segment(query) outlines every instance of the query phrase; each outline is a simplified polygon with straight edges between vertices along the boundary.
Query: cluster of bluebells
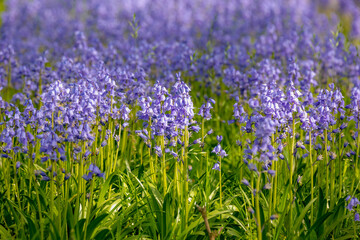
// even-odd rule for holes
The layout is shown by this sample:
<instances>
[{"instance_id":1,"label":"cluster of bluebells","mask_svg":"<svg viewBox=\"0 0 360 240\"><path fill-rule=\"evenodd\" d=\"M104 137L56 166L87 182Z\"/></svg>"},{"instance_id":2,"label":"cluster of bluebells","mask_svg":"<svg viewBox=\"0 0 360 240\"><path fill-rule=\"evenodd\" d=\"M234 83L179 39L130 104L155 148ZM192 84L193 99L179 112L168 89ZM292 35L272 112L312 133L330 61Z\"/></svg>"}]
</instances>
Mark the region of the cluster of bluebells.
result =
<instances>
[{"instance_id":1,"label":"cluster of bluebells","mask_svg":"<svg viewBox=\"0 0 360 240\"><path fill-rule=\"evenodd\" d=\"M325 166L330 166L330 162L340 157L335 154L337 149L333 149L326 142L342 141L344 137L344 130L352 119L357 125L359 120L358 112L359 96L357 85L352 88L351 103L345 107L344 97L341 91L332 83L322 88L318 88L314 95L310 89L318 86L314 82L317 75L309 68L304 72L298 64L299 60L290 58L287 63L287 75L281 76L275 81L261 81L257 91L250 90L244 93L243 86L234 91L236 102L233 107L233 119L230 123L235 122L240 128L241 134L256 137L252 140L247 139L245 143L238 142L242 149L243 143L245 147L242 151L243 155L243 160L250 172L261 173L266 173L273 177L276 173L273 161L286 159L283 152L286 148L292 153L295 160L302 158L308 158L310 147L317 151L317 161L324 160L324 154L329 155ZM355 155L354 148L344 141L342 154L349 158ZM299 135L294 132L298 127L306 133L303 143ZM263 189L271 189L270 183L264 183ZM249 187L248 181L245 177L241 182ZM312 146L307 146L311 135ZM352 138L357 139L357 131ZM248 101L239 100L249 97ZM265 76L272 76L268 72ZM291 145L294 140L295 146ZM302 84L307 84L306 88Z\"/></svg>"},{"instance_id":2,"label":"cluster of bluebells","mask_svg":"<svg viewBox=\"0 0 360 240\"><path fill-rule=\"evenodd\" d=\"M358 205L360 205L360 201L357 198L349 196L346 199L346 201L349 201L348 205L345 207L350 211L355 211L354 220L356 221L360 221L359 213L356 210Z\"/></svg>"},{"instance_id":3,"label":"cluster of bluebells","mask_svg":"<svg viewBox=\"0 0 360 240\"><path fill-rule=\"evenodd\" d=\"M206 102L206 103L201 106L198 114L199 115L205 119L206 120L210 120L212 117L211 112L210 112L213 107L214 103L215 105L215 100L211 98Z\"/></svg>"},{"instance_id":4,"label":"cluster of bluebells","mask_svg":"<svg viewBox=\"0 0 360 240\"><path fill-rule=\"evenodd\" d=\"M181 160L181 156L178 152L184 145L187 140L185 137L186 132L188 132L189 141L193 134L200 132L200 127L194 119L194 108L190 93L190 88L182 80L180 74L176 74L176 81L171 88L170 91L158 82L155 83L149 95L141 97L138 102L140 109L137 113L137 118L142 121L143 129L134 131L145 143L148 147L153 149L155 154L160 157L167 153L172 155L176 160ZM207 120L211 119L211 115L210 110L214 102L211 98L206 106L200 108L198 115ZM188 143L188 147L199 144L203 145L200 137ZM158 138L164 139L165 150L155 143ZM204 137L204 138L212 133L210 130Z\"/></svg>"},{"instance_id":5,"label":"cluster of bluebells","mask_svg":"<svg viewBox=\"0 0 360 240\"><path fill-rule=\"evenodd\" d=\"M3 154L8 156L12 151L21 153L30 158L36 163L45 163L48 161L55 165L58 160L65 161L69 158L79 162L81 158L87 159L92 151L91 149L97 135L96 130L100 132L105 132L105 124L110 118L126 127L129 120L130 109L127 104L123 102L123 96L118 94L119 87L106 73L102 78L98 79L94 78L81 78L75 83L68 83L57 80L43 88L43 92L40 96L41 102L35 105L29 96L23 96L24 101L20 105L22 112L16 105L4 102L1 111L2 131L0 135L0 140L3 144ZM65 146L70 143L74 145L74 149L70 155ZM47 174L41 173L42 180L50 180ZM33 150L34 146L39 143L39 152ZM85 153L80 145L85 142ZM108 138L109 132L104 137Z\"/></svg>"},{"instance_id":6,"label":"cluster of bluebells","mask_svg":"<svg viewBox=\"0 0 360 240\"><path fill-rule=\"evenodd\" d=\"M126 142L128 135L136 134L157 157L170 156L181 162L184 148L199 145L203 150L205 137L212 134L212 129L200 138L201 122L212 119L211 111L216 101L209 97L202 106L194 106L191 89L192 85L211 90L233 104L233 119L223 119L235 124L246 139L241 153L242 161L251 173L266 173L268 177L275 177L274 161L285 160L284 148L288 148L295 160L309 157L310 140L320 162L324 153L332 160L336 159L335 149L326 146L327 141L341 140L349 122L354 121L359 130L360 110L360 61L359 50L347 40L356 40L360 35L360 9L355 0L328 0L306 1L284 0L230 0L226 1L204 0L165 1L161 0L126 1L74 1L66 3L59 0L9 0L2 16L0 47L0 90L4 96L0 98L1 158L10 161L18 154L47 170L35 170L34 174L46 182L63 174L66 181L72 174L56 167L66 161L90 166L82 178L87 181L96 177L104 177L107 170L99 160L99 148L108 150L115 145L113 139L119 144L121 129ZM324 6L335 9L340 16L346 14L351 16L351 34L345 37L337 28L339 21L337 16L329 18L317 10ZM217 144L212 151L222 161L227 155L222 136L217 136ZM342 89L338 89L343 79L348 79L347 91L351 88L350 102L346 107ZM356 155L354 145L344 142L344 155L350 158ZM356 197L349 197L348 210L354 210L358 204ZM134 12L137 16L138 29L127 23ZM294 131L298 125L306 133L302 140ZM218 170L222 168L218 160L211 169ZM15 169L21 169L21 161L15 161ZM249 187L249 182L244 178L241 182ZM357 131L353 136L354 140L360 135ZM290 146L290 142L296 142L296 146ZM267 182L263 188L270 189ZM356 212L355 221L360 218ZM130 128L142 124L140 128Z\"/></svg>"},{"instance_id":7,"label":"cluster of bluebells","mask_svg":"<svg viewBox=\"0 0 360 240\"><path fill-rule=\"evenodd\" d=\"M102 85L111 88L111 84L106 84L105 74L110 75L122 91L129 92L124 97L128 103L133 103L148 90L146 76L159 80L166 87L177 81L172 72L185 72L199 80L209 82L209 76L221 76L233 94L240 94L249 97L259 92L259 85L268 83L274 80L282 85L287 82L286 78L291 74L295 85L307 90L316 85L315 74L333 77L347 76L357 83L359 74L359 58L353 45L347 48L343 34L332 35L330 31L335 31L338 20L335 16L330 20L325 16L317 12L319 1L294 1L280 0L275 2L265 1L232 0L224 2L198 0L194 1L186 0L179 3L172 1L166 3L162 0L129 3L125 1L92 1L86 4L76 2L65 4L57 0L32 2L21 0L7 1L7 8L3 15L0 63L1 86L9 85L21 89L30 94L39 94L39 88L60 79L68 83L75 82L81 78L101 78ZM338 0L338 10L353 17L352 37L358 36L359 9L353 0ZM130 16L136 12L138 27L135 40L128 32L136 31L128 24ZM202 55L197 52L204 46L208 46ZM165 11L173 14L164 15ZM283 59L293 59L287 62Z\"/></svg>"},{"instance_id":8,"label":"cluster of bluebells","mask_svg":"<svg viewBox=\"0 0 360 240\"><path fill-rule=\"evenodd\" d=\"M212 153L215 153L218 157L223 158L227 156L229 156L228 155L224 149L223 150L220 143L222 142L223 138L223 136L219 135L216 138L218 142L218 143L212 151ZM221 164L218 160L214 165L212 169L215 170L220 171L221 166L219 165Z\"/></svg>"}]
</instances>

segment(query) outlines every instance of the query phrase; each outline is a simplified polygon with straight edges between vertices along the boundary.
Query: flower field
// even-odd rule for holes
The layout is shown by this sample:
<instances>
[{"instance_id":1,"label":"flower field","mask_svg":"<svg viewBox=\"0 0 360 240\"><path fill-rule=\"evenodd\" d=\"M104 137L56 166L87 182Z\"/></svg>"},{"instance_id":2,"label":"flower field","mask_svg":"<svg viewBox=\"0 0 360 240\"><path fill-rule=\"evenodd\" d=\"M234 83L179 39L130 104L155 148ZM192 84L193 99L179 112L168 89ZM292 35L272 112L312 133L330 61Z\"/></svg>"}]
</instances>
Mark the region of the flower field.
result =
<instances>
[{"instance_id":1,"label":"flower field","mask_svg":"<svg viewBox=\"0 0 360 240\"><path fill-rule=\"evenodd\" d=\"M0 239L155 239L159 240L178 239L271 239L360 239L360 59L358 47L360 42L360 2L356 0L140 0L72 1L50 0L7 0L0 3Z\"/></svg>"}]
</instances>

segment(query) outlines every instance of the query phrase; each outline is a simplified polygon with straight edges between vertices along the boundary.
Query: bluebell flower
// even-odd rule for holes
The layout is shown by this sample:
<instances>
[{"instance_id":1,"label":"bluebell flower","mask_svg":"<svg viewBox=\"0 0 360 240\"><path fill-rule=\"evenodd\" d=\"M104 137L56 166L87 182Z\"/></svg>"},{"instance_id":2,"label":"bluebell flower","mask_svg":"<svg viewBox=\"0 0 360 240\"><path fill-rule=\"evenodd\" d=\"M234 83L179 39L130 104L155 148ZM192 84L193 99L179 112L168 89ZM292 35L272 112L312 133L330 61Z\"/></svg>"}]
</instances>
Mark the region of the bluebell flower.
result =
<instances>
[{"instance_id":1,"label":"bluebell flower","mask_svg":"<svg viewBox=\"0 0 360 240\"><path fill-rule=\"evenodd\" d=\"M202 116L205 120L210 120L212 117L210 111L213 107L212 105L215 104L215 100L214 100L210 98L207 103L203 104L200 108L198 115Z\"/></svg>"},{"instance_id":2,"label":"bluebell flower","mask_svg":"<svg viewBox=\"0 0 360 240\"><path fill-rule=\"evenodd\" d=\"M268 173L272 176L274 177L276 173L276 171L274 170L270 170L272 169L268 170Z\"/></svg>"},{"instance_id":3,"label":"bluebell flower","mask_svg":"<svg viewBox=\"0 0 360 240\"><path fill-rule=\"evenodd\" d=\"M157 155L157 156L161 158L162 156L162 151L160 146L156 145L154 148L155 152Z\"/></svg>"},{"instance_id":4,"label":"bluebell flower","mask_svg":"<svg viewBox=\"0 0 360 240\"><path fill-rule=\"evenodd\" d=\"M252 171L257 172L258 171L256 165L252 163L249 163L248 166L249 170Z\"/></svg>"},{"instance_id":5,"label":"bluebell flower","mask_svg":"<svg viewBox=\"0 0 360 240\"><path fill-rule=\"evenodd\" d=\"M355 207L356 209L357 205L360 205L360 201L357 198L349 196L346 199L346 201L349 201L348 205L345 207L350 211L354 210Z\"/></svg>"},{"instance_id":6,"label":"bluebell flower","mask_svg":"<svg viewBox=\"0 0 360 240\"><path fill-rule=\"evenodd\" d=\"M64 177L64 181L68 180L71 176L71 174L70 173L66 173Z\"/></svg>"},{"instance_id":7,"label":"bluebell flower","mask_svg":"<svg viewBox=\"0 0 360 240\"><path fill-rule=\"evenodd\" d=\"M84 174L82 177L87 181L91 180L93 176L95 176L105 178L105 173L102 173L98 167L93 163L91 163L88 169L89 173L88 174Z\"/></svg>"},{"instance_id":8,"label":"bluebell flower","mask_svg":"<svg viewBox=\"0 0 360 240\"><path fill-rule=\"evenodd\" d=\"M91 180L93 175L93 172L89 172L88 174L85 174L81 177L87 181Z\"/></svg>"},{"instance_id":9,"label":"bluebell flower","mask_svg":"<svg viewBox=\"0 0 360 240\"><path fill-rule=\"evenodd\" d=\"M215 163L212 169L215 170L220 171L220 162L216 162L218 163Z\"/></svg>"},{"instance_id":10,"label":"bluebell flower","mask_svg":"<svg viewBox=\"0 0 360 240\"><path fill-rule=\"evenodd\" d=\"M218 155L222 158L225 158L223 157L227 156L229 155L225 152L226 151L222 149Z\"/></svg>"},{"instance_id":11,"label":"bluebell flower","mask_svg":"<svg viewBox=\"0 0 360 240\"><path fill-rule=\"evenodd\" d=\"M222 149L220 144L218 144L212 151L212 152L217 154L218 155L219 155Z\"/></svg>"},{"instance_id":12,"label":"bluebell flower","mask_svg":"<svg viewBox=\"0 0 360 240\"><path fill-rule=\"evenodd\" d=\"M249 186L250 184L247 179L245 179L245 178L241 180L241 184L242 182L245 186Z\"/></svg>"},{"instance_id":13,"label":"bluebell flower","mask_svg":"<svg viewBox=\"0 0 360 240\"><path fill-rule=\"evenodd\" d=\"M200 128L198 125L194 125L196 126L192 126L191 125L190 130L197 132L199 132Z\"/></svg>"}]
</instances>

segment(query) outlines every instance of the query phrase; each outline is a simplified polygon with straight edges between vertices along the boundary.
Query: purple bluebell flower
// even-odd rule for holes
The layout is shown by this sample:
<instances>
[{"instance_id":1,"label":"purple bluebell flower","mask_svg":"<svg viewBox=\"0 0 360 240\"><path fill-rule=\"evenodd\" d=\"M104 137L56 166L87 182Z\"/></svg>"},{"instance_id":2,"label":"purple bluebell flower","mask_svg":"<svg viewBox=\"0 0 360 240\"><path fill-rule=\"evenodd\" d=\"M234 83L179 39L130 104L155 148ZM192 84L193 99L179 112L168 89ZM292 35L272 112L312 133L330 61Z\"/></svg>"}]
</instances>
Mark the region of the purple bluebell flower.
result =
<instances>
[{"instance_id":1,"label":"purple bluebell flower","mask_svg":"<svg viewBox=\"0 0 360 240\"><path fill-rule=\"evenodd\" d=\"M243 106L238 102L233 105L234 110L233 111L233 115L236 120L241 123L244 123L247 117L247 115L243 108Z\"/></svg>"},{"instance_id":2,"label":"purple bluebell flower","mask_svg":"<svg viewBox=\"0 0 360 240\"><path fill-rule=\"evenodd\" d=\"M218 155L218 153L219 155L222 149L220 144L219 144L211 151L214 153Z\"/></svg>"},{"instance_id":3,"label":"purple bluebell flower","mask_svg":"<svg viewBox=\"0 0 360 240\"><path fill-rule=\"evenodd\" d=\"M91 151L87 150L84 155L84 158L87 158L91 153Z\"/></svg>"},{"instance_id":4,"label":"purple bluebell flower","mask_svg":"<svg viewBox=\"0 0 360 240\"><path fill-rule=\"evenodd\" d=\"M193 125L195 126L191 126L190 129L191 130L197 132L199 132L200 128L198 125Z\"/></svg>"},{"instance_id":5,"label":"purple bluebell flower","mask_svg":"<svg viewBox=\"0 0 360 240\"><path fill-rule=\"evenodd\" d=\"M154 148L155 152L156 153L158 157L162 157L162 151L160 146L156 145Z\"/></svg>"},{"instance_id":6,"label":"purple bluebell flower","mask_svg":"<svg viewBox=\"0 0 360 240\"><path fill-rule=\"evenodd\" d=\"M220 157L223 158L229 155L225 152L226 151L222 149L219 154Z\"/></svg>"},{"instance_id":7,"label":"purple bluebell flower","mask_svg":"<svg viewBox=\"0 0 360 240\"><path fill-rule=\"evenodd\" d=\"M68 180L71 176L71 173L66 173L64 177L64 181Z\"/></svg>"},{"instance_id":8,"label":"purple bluebell flower","mask_svg":"<svg viewBox=\"0 0 360 240\"><path fill-rule=\"evenodd\" d=\"M357 198L348 196L347 199L347 201L349 201L348 205L345 207L350 211L354 210L355 207L356 209L357 205L360 205L360 201Z\"/></svg>"},{"instance_id":9,"label":"purple bluebell flower","mask_svg":"<svg viewBox=\"0 0 360 240\"><path fill-rule=\"evenodd\" d=\"M85 174L81 177L87 181L92 180L93 172L89 172L88 174Z\"/></svg>"},{"instance_id":10,"label":"purple bluebell flower","mask_svg":"<svg viewBox=\"0 0 360 240\"><path fill-rule=\"evenodd\" d=\"M207 102L208 103L203 104L200 108L198 115L202 116L205 120L210 120L212 117L210 111L213 107L212 105L215 104L215 100L214 100L210 98Z\"/></svg>"},{"instance_id":11,"label":"purple bluebell flower","mask_svg":"<svg viewBox=\"0 0 360 240\"><path fill-rule=\"evenodd\" d=\"M242 182L245 186L249 186L250 184L247 179L245 179L245 178L241 180L241 184Z\"/></svg>"},{"instance_id":12,"label":"purple bluebell flower","mask_svg":"<svg viewBox=\"0 0 360 240\"><path fill-rule=\"evenodd\" d=\"M266 183L263 188L263 189L267 190L271 189L271 183Z\"/></svg>"},{"instance_id":13,"label":"purple bluebell flower","mask_svg":"<svg viewBox=\"0 0 360 240\"><path fill-rule=\"evenodd\" d=\"M274 170L270 170L272 169L268 170L268 173L272 176L274 177L276 173L276 171Z\"/></svg>"},{"instance_id":14,"label":"purple bluebell flower","mask_svg":"<svg viewBox=\"0 0 360 240\"><path fill-rule=\"evenodd\" d=\"M258 171L256 165L252 163L249 163L248 166L249 170L252 171L257 172Z\"/></svg>"},{"instance_id":15,"label":"purple bluebell flower","mask_svg":"<svg viewBox=\"0 0 360 240\"><path fill-rule=\"evenodd\" d=\"M91 180L93 176L95 176L105 178L105 173L102 173L98 167L93 163L91 163L88 169L89 173L88 174L84 174L82 177L87 181Z\"/></svg>"},{"instance_id":16,"label":"purple bluebell flower","mask_svg":"<svg viewBox=\"0 0 360 240\"><path fill-rule=\"evenodd\" d=\"M218 161L219 162L215 163L212 169L215 170L220 171L220 162Z\"/></svg>"}]
</instances>

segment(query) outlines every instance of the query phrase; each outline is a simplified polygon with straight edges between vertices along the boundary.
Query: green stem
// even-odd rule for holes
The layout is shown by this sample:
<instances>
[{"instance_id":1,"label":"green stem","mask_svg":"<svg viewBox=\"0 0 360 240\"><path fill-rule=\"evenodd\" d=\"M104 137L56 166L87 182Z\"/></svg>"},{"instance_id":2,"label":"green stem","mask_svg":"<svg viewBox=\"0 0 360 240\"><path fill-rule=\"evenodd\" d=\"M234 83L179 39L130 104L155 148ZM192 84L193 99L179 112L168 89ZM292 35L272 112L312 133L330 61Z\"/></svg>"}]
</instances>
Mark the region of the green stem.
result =
<instances>
[{"instance_id":1,"label":"green stem","mask_svg":"<svg viewBox=\"0 0 360 240\"><path fill-rule=\"evenodd\" d=\"M354 238L355 240L358 239L357 236L356 226L356 222L354 221L353 220L354 228L353 226L354 230Z\"/></svg>"},{"instance_id":2,"label":"green stem","mask_svg":"<svg viewBox=\"0 0 360 240\"><path fill-rule=\"evenodd\" d=\"M166 166L165 151L164 136L161 136L161 141L162 157L162 169L163 175L162 173L163 183L163 193L164 197L165 197L167 189L167 183Z\"/></svg>"},{"instance_id":3,"label":"green stem","mask_svg":"<svg viewBox=\"0 0 360 240\"><path fill-rule=\"evenodd\" d=\"M275 164L274 168L275 166L275 171L276 175L275 173L274 187L273 208L275 209L273 209L275 213L276 208L277 198L277 193L276 189L277 191L278 177L278 166L279 162L277 161L275 161L274 166Z\"/></svg>"},{"instance_id":4,"label":"green stem","mask_svg":"<svg viewBox=\"0 0 360 240\"><path fill-rule=\"evenodd\" d=\"M219 185L220 189L219 187L220 191L220 208L222 208L222 173L221 175L222 171L222 159L219 155L219 181L220 187Z\"/></svg>"},{"instance_id":5,"label":"green stem","mask_svg":"<svg viewBox=\"0 0 360 240\"><path fill-rule=\"evenodd\" d=\"M36 186L36 196L38 208L39 214L39 221L40 231L41 239L46 239L44 238L44 234L43 225L44 225L42 221L42 213L41 206L40 197L39 197L40 195L37 184Z\"/></svg>"},{"instance_id":6,"label":"green stem","mask_svg":"<svg viewBox=\"0 0 360 240\"><path fill-rule=\"evenodd\" d=\"M259 200L260 192L260 188L261 172L259 172L259 174L256 185L256 194L255 198L256 210L257 226L258 240L262 240L262 229L260 215L260 209Z\"/></svg>"},{"instance_id":7,"label":"green stem","mask_svg":"<svg viewBox=\"0 0 360 240\"><path fill-rule=\"evenodd\" d=\"M84 239L88 239L86 238L87 232L87 227L89 223L91 217L90 214L91 216L91 211L93 199L93 193L94 183L94 179L92 179L90 183L90 197L89 199L87 213L86 218L86 222L84 226L84 235L85 233Z\"/></svg>"},{"instance_id":8,"label":"green stem","mask_svg":"<svg viewBox=\"0 0 360 240\"><path fill-rule=\"evenodd\" d=\"M188 135L188 128L186 125L185 129L185 133L184 150L184 167L183 171L184 175L184 187L185 205L185 220L187 223L189 210L188 197L188 165L187 150L189 142L188 141L189 136Z\"/></svg>"},{"instance_id":9,"label":"green stem","mask_svg":"<svg viewBox=\"0 0 360 240\"><path fill-rule=\"evenodd\" d=\"M270 217L272 213L273 201L274 189L273 187L270 189L270 193L269 208L269 217ZM272 134L272 145L275 149L276 148L275 143L275 136L276 135ZM271 186L275 186L274 185L274 178L271 178Z\"/></svg>"},{"instance_id":10,"label":"green stem","mask_svg":"<svg viewBox=\"0 0 360 240\"><path fill-rule=\"evenodd\" d=\"M254 178L253 174L251 174L251 178L250 183L251 188L254 189ZM255 199L254 194L251 194L252 205L253 207L255 203Z\"/></svg>"},{"instance_id":11,"label":"green stem","mask_svg":"<svg viewBox=\"0 0 360 240\"><path fill-rule=\"evenodd\" d=\"M309 132L309 153L311 172L311 202L313 201L314 197L314 168L312 158L312 135L310 130ZM311 207L311 211L310 216L311 226L313 223L313 219L314 207L312 203Z\"/></svg>"},{"instance_id":12,"label":"green stem","mask_svg":"<svg viewBox=\"0 0 360 240\"><path fill-rule=\"evenodd\" d=\"M292 205L293 201L293 188L292 190L293 180L294 162L294 156L295 138L295 118L293 115L292 128L292 137L290 154L290 176L289 180L290 184L289 190L290 188L290 201L289 208L290 206L289 221L289 225L291 228L292 224L292 221L293 209Z\"/></svg>"},{"instance_id":13,"label":"green stem","mask_svg":"<svg viewBox=\"0 0 360 240\"><path fill-rule=\"evenodd\" d=\"M54 174L54 163L53 161L51 168L50 185L50 219L53 220L53 214L54 210L53 212L54 206L54 176L53 178Z\"/></svg>"},{"instance_id":14,"label":"green stem","mask_svg":"<svg viewBox=\"0 0 360 240\"><path fill-rule=\"evenodd\" d=\"M188 215L189 210L188 197L188 161L187 157L188 139L188 129L186 125L184 132L183 139L184 146L182 148L183 165L182 166L182 192L181 199L183 203L184 210L184 215L182 219L182 228L184 232L187 227Z\"/></svg>"},{"instance_id":15,"label":"green stem","mask_svg":"<svg viewBox=\"0 0 360 240\"><path fill-rule=\"evenodd\" d=\"M118 141L118 147L115 149L117 149L116 151L116 155L114 164L113 168L114 166L113 172L115 171L118 157L119 153L120 145L121 132L122 126L120 122L119 125L118 139L119 143Z\"/></svg>"},{"instance_id":16,"label":"green stem","mask_svg":"<svg viewBox=\"0 0 360 240\"><path fill-rule=\"evenodd\" d=\"M328 164L328 153L327 148L328 144L327 129L325 129L325 149L324 147L325 155L325 160L324 165L326 169L326 198L328 201L329 197L329 183L328 185L329 181L329 168L327 164Z\"/></svg>"},{"instance_id":17,"label":"green stem","mask_svg":"<svg viewBox=\"0 0 360 240\"><path fill-rule=\"evenodd\" d=\"M342 145L341 140L341 134L339 134L339 140L338 157L338 162L339 166L338 164L339 172L339 194L338 198L340 199L342 196L342 187L343 183L342 168L342 151L340 150Z\"/></svg>"},{"instance_id":18,"label":"green stem","mask_svg":"<svg viewBox=\"0 0 360 240\"><path fill-rule=\"evenodd\" d=\"M360 142L360 132L358 131L357 147L356 153L355 168L355 177L352 179L354 179L353 181L358 178L358 170L359 172L358 165L359 158ZM352 191L354 190L352 187Z\"/></svg>"}]
</instances>

